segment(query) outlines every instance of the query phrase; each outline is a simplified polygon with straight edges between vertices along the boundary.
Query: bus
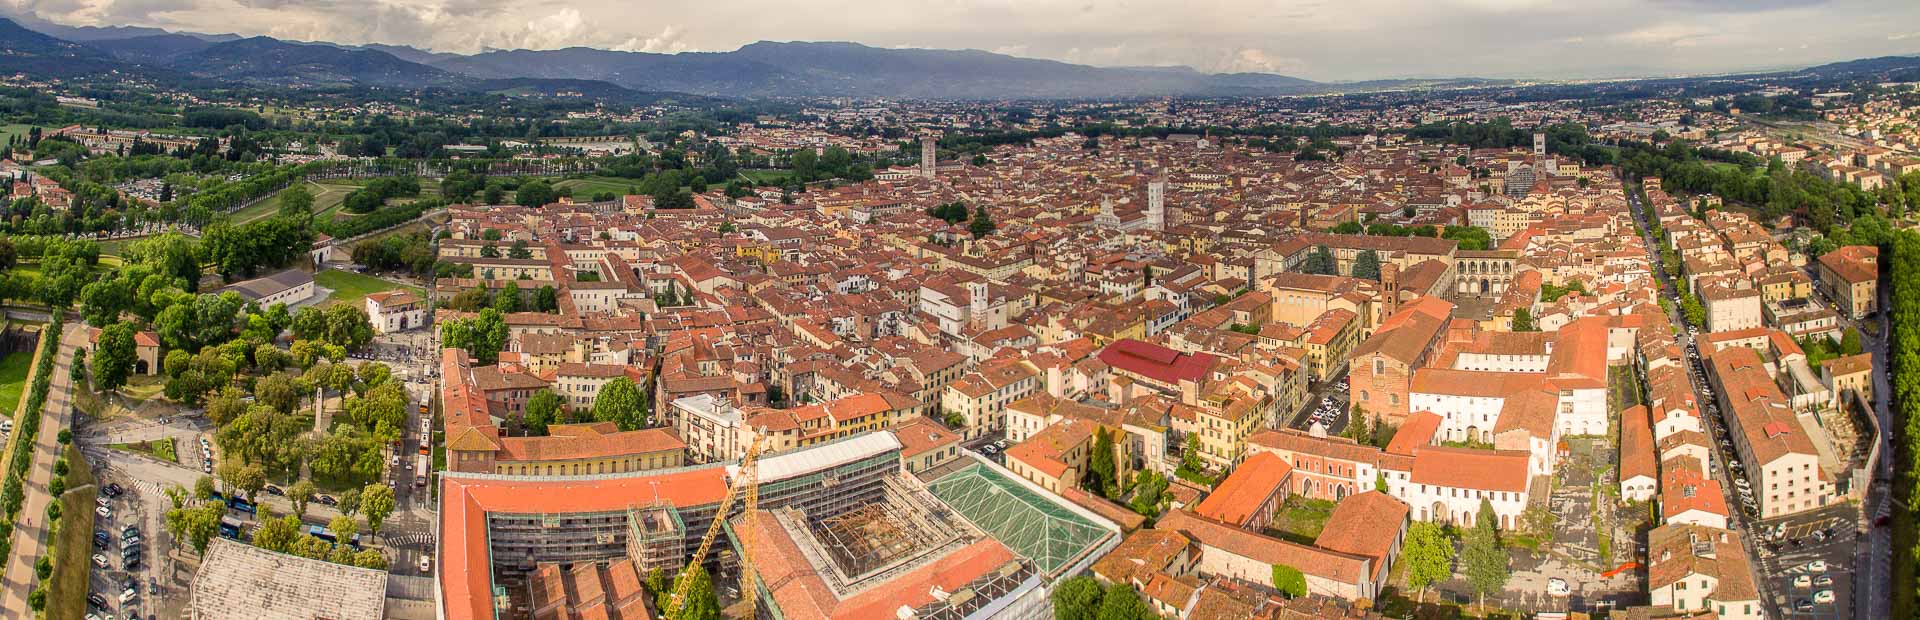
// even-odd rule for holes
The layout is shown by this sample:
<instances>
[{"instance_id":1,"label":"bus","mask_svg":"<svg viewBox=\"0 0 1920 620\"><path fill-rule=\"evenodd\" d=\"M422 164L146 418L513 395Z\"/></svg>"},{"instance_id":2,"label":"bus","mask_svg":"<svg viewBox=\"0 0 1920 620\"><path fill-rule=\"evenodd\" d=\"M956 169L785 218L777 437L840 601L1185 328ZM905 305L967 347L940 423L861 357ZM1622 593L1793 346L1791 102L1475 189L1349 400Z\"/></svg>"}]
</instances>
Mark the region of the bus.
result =
<instances>
[{"instance_id":1,"label":"bus","mask_svg":"<svg viewBox=\"0 0 1920 620\"><path fill-rule=\"evenodd\" d=\"M241 524L223 517L219 524L219 535L224 538L235 540L240 540L241 530Z\"/></svg>"},{"instance_id":2,"label":"bus","mask_svg":"<svg viewBox=\"0 0 1920 620\"><path fill-rule=\"evenodd\" d=\"M326 527L318 525L308 525L307 530L307 534L330 544L339 544L336 534ZM357 532L351 539L346 542L348 546L357 550L361 548L361 536Z\"/></svg>"},{"instance_id":3,"label":"bus","mask_svg":"<svg viewBox=\"0 0 1920 620\"><path fill-rule=\"evenodd\" d=\"M429 455L422 454L416 456L415 467L415 475L414 487L426 487L428 476L430 472L431 463Z\"/></svg>"}]
</instances>

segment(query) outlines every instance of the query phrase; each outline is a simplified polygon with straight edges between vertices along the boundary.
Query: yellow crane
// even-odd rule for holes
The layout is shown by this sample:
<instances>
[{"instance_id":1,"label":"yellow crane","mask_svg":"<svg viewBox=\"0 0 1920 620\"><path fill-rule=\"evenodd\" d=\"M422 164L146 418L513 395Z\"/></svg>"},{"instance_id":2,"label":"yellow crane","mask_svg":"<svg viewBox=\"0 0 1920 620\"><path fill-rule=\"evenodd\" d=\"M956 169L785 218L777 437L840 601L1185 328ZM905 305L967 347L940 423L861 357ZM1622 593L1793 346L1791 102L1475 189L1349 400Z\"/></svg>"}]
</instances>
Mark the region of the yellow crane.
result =
<instances>
[{"instance_id":1,"label":"yellow crane","mask_svg":"<svg viewBox=\"0 0 1920 620\"><path fill-rule=\"evenodd\" d=\"M676 578L668 608L662 611L665 618L675 619L684 607L692 580L690 576L693 568L701 566L710 551L737 496L744 496L743 526L736 531L742 551L740 563L741 582L739 590L746 606L746 618L754 618L757 604L757 592L754 582L755 577L752 566L752 546L748 540L755 526L758 497L758 459L762 451L762 443L757 433L741 463L737 483L727 489L710 525L686 568Z\"/></svg>"}]
</instances>

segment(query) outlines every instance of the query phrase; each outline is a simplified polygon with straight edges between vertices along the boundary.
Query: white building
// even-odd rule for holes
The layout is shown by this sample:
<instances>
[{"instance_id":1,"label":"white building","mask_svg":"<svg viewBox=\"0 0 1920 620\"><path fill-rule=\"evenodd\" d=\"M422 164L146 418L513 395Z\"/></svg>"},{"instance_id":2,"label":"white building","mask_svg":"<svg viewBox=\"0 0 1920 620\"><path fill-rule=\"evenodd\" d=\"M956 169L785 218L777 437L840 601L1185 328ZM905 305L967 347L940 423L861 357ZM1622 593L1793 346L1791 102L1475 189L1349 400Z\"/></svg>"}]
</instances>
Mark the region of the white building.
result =
<instances>
[{"instance_id":1,"label":"white building","mask_svg":"<svg viewBox=\"0 0 1920 620\"><path fill-rule=\"evenodd\" d=\"M365 299L366 311L375 334L394 333L425 326L428 316L428 305L424 299L410 291L397 290L369 294Z\"/></svg>"}]
</instances>

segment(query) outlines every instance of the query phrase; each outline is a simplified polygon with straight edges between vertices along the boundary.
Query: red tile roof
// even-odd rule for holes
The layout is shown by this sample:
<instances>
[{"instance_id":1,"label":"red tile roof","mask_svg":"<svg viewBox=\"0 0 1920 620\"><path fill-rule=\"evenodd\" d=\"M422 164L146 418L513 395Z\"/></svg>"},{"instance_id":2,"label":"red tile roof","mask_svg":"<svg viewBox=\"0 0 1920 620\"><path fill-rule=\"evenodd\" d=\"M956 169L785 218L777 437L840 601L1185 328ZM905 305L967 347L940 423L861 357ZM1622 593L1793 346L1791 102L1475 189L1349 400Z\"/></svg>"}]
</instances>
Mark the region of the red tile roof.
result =
<instances>
[{"instance_id":1,"label":"red tile roof","mask_svg":"<svg viewBox=\"0 0 1920 620\"><path fill-rule=\"evenodd\" d=\"M1272 452L1258 452L1244 461L1216 490L1205 498L1193 511L1198 515L1243 527L1251 521L1262 506L1286 485L1293 468Z\"/></svg>"},{"instance_id":2,"label":"red tile roof","mask_svg":"<svg viewBox=\"0 0 1920 620\"><path fill-rule=\"evenodd\" d=\"M1183 380L1202 380L1215 364L1219 363L1219 358L1207 353L1184 354L1161 346L1133 339L1121 339L1110 344L1099 353L1099 358L1110 366L1130 372L1167 384L1176 384Z\"/></svg>"}]
</instances>

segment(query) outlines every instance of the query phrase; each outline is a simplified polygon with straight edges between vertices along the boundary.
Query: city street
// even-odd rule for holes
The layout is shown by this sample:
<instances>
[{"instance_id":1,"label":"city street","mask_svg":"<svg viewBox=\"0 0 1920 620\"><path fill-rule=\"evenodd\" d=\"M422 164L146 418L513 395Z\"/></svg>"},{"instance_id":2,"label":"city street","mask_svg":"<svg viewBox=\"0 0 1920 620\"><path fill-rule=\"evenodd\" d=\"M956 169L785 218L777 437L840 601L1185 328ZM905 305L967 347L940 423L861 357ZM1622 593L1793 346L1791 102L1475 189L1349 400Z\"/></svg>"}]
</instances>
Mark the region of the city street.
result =
<instances>
[{"instance_id":1,"label":"city street","mask_svg":"<svg viewBox=\"0 0 1920 620\"><path fill-rule=\"evenodd\" d=\"M1763 602L1787 618L1840 618L1859 613L1852 607L1853 595L1850 579L1835 579L1831 590L1835 599L1830 603L1812 603L1810 589L1794 587L1794 576L1777 569L1790 568L1815 559L1824 559L1833 567L1853 564L1850 543L1857 543L1854 527L1860 520L1854 504L1838 504L1805 514L1764 522L1757 520L1755 513L1737 492L1734 476L1744 474L1744 466L1736 453L1713 391L1709 388L1696 340L1696 326L1690 325L1675 304L1669 316L1689 357L1688 372L1704 410L1706 425L1718 466L1712 474L1726 492L1730 528L1743 534L1740 539L1756 566L1755 583ZM1645 206L1633 192L1627 193L1636 219L1647 232L1644 236L1656 274L1664 292L1677 299L1678 294L1674 284L1661 267L1658 240L1652 237ZM1821 542L1790 534L1812 531L1815 522L1832 527L1836 534ZM1868 351L1883 346L1878 339L1862 332ZM1770 537L1777 525L1782 537ZM1834 574L1845 577L1852 574L1851 570ZM1797 605L1804 598L1809 605ZM1882 356L1876 355L1877 367Z\"/></svg>"}]
</instances>

